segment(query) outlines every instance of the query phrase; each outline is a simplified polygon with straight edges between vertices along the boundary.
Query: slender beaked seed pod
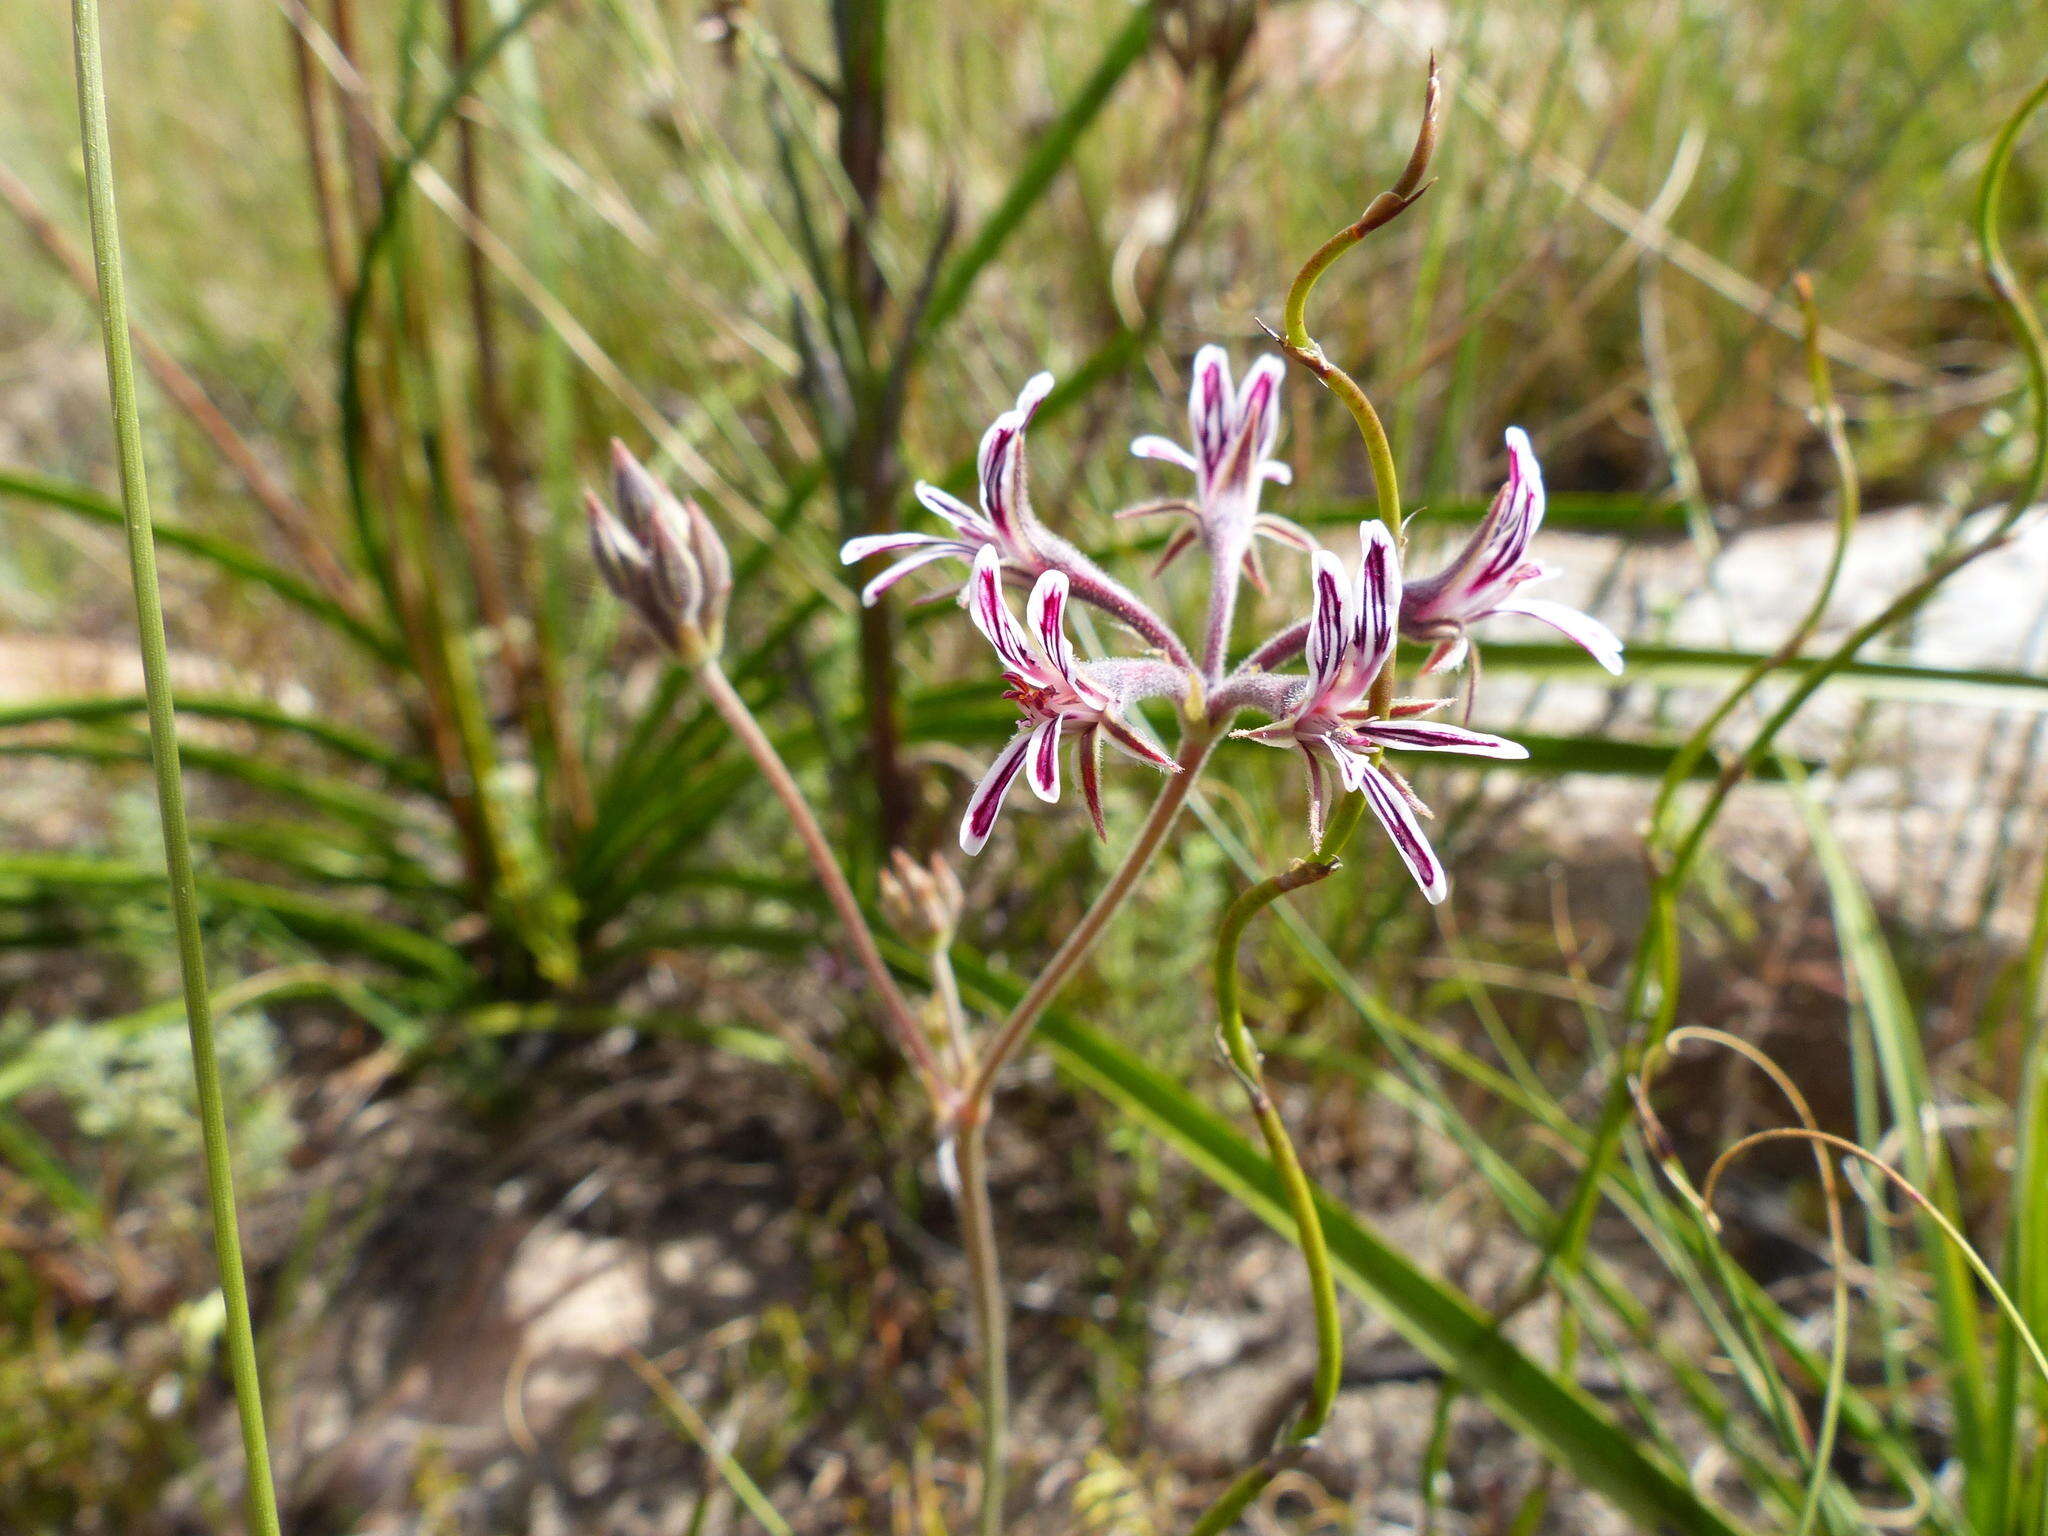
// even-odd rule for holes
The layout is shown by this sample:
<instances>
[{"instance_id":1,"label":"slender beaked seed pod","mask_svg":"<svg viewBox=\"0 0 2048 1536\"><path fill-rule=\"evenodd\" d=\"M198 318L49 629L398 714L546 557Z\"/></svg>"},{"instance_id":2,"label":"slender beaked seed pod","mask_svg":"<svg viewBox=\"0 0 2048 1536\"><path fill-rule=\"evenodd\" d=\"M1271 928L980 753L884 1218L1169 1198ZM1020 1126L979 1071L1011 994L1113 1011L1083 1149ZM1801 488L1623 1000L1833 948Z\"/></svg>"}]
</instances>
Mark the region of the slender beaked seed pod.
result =
<instances>
[{"instance_id":1,"label":"slender beaked seed pod","mask_svg":"<svg viewBox=\"0 0 2048 1536\"><path fill-rule=\"evenodd\" d=\"M687 662L701 659L718 651L732 582L730 560L709 518L694 501L679 499L651 475L622 443L612 444L612 482L615 511L593 493L585 493L594 560L608 586L639 613L662 640Z\"/></svg>"}]
</instances>

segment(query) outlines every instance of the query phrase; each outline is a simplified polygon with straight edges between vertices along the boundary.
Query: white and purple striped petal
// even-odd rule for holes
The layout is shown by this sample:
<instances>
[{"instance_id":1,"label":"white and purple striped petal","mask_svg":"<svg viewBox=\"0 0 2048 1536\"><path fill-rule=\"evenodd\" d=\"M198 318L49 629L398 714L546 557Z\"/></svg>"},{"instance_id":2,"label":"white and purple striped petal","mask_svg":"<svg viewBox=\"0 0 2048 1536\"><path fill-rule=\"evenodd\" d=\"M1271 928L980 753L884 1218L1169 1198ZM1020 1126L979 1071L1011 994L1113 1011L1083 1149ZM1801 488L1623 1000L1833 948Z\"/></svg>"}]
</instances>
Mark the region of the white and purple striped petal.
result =
<instances>
[{"instance_id":1,"label":"white and purple striped petal","mask_svg":"<svg viewBox=\"0 0 2048 1536\"><path fill-rule=\"evenodd\" d=\"M1078 680L1077 662L1065 630L1065 612L1070 582L1065 572L1049 571L1040 576L1032 589L1027 602L1026 628L1044 660L1057 675L1071 686Z\"/></svg>"},{"instance_id":2,"label":"white and purple striped petal","mask_svg":"<svg viewBox=\"0 0 2048 1536\"><path fill-rule=\"evenodd\" d=\"M863 586L859 597L863 607L872 607L888 589L904 577L924 566L946 558L968 559L971 553L968 546L950 541L936 541L931 545L920 549L888 566Z\"/></svg>"},{"instance_id":3,"label":"white and purple striped petal","mask_svg":"<svg viewBox=\"0 0 2048 1536\"><path fill-rule=\"evenodd\" d=\"M1431 905L1443 902L1448 892L1448 878L1407 797L1386 773L1362 757L1347 754L1339 756L1340 765L1348 755L1353 769L1352 785L1365 795L1368 804L1394 844L1397 852Z\"/></svg>"},{"instance_id":4,"label":"white and purple striped petal","mask_svg":"<svg viewBox=\"0 0 2048 1536\"><path fill-rule=\"evenodd\" d=\"M1374 744L1399 750L1417 750L1477 756L1505 760L1522 760L1529 756L1528 750L1519 744L1500 737L1445 723L1375 719L1354 726L1354 734Z\"/></svg>"},{"instance_id":5,"label":"white and purple striped petal","mask_svg":"<svg viewBox=\"0 0 2048 1536\"><path fill-rule=\"evenodd\" d=\"M1000 557L993 546L984 546L976 556L966 595L970 618L995 650L1005 670L1018 678L1043 685L1055 681L1038 661L1025 632L1010 611L1003 595Z\"/></svg>"},{"instance_id":6,"label":"white and purple striped petal","mask_svg":"<svg viewBox=\"0 0 2048 1536\"><path fill-rule=\"evenodd\" d=\"M1314 709L1336 681L1346 661L1352 629L1351 586L1336 555L1318 549L1312 566L1312 604L1305 649L1311 688L1304 708Z\"/></svg>"},{"instance_id":7,"label":"white and purple striped petal","mask_svg":"<svg viewBox=\"0 0 2048 1536\"><path fill-rule=\"evenodd\" d=\"M1354 600L1354 659L1360 691L1368 688L1387 662L1394 649L1401 599L1402 580L1398 555L1391 534L1381 521L1374 519L1360 523L1361 558Z\"/></svg>"},{"instance_id":8,"label":"white and purple striped petal","mask_svg":"<svg viewBox=\"0 0 2048 1536\"><path fill-rule=\"evenodd\" d=\"M924 508L944 520L960 532L980 540L993 538L995 530L985 517L942 488L921 480L912 488L914 496Z\"/></svg>"},{"instance_id":9,"label":"white and purple striped petal","mask_svg":"<svg viewBox=\"0 0 2048 1536\"><path fill-rule=\"evenodd\" d=\"M1060 784L1058 751L1061 737L1061 716L1053 715L1031 732L1028 739L1027 766L1027 784L1038 798L1047 803L1055 803L1059 799Z\"/></svg>"},{"instance_id":10,"label":"white and purple striped petal","mask_svg":"<svg viewBox=\"0 0 2048 1536\"><path fill-rule=\"evenodd\" d=\"M1003 749L971 793L959 830L959 842L964 852L970 855L978 854L987 842L1008 791L1022 767L1033 738L1031 734L1021 732Z\"/></svg>"},{"instance_id":11,"label":"white and purple striped petal","mask_svg":"<svg viewBox=\"0 0 2048 1536\"><path fill-rule=\"evenodd\" d=\"M1608 626L1592 616L1563 604L1541 598L1510 594L1492 613L1523 615L1549 625L1583 648L1610 674L1619 675L1623 669L1623 643Z\"/></svg>"},{"instance_id":12,"label":"white and purple striped petal","mask_svg":"<svg viewBox=\"0 0 2048 1536\"><path fill-rule=\"evenodd\" d=\"M1221 346L1211 343L1199 349L1194 362L1189 408L1193 455L1198 464L1205 495L1226 450L1235 405L1227 354Z\"/></svg>"}]
</instances>

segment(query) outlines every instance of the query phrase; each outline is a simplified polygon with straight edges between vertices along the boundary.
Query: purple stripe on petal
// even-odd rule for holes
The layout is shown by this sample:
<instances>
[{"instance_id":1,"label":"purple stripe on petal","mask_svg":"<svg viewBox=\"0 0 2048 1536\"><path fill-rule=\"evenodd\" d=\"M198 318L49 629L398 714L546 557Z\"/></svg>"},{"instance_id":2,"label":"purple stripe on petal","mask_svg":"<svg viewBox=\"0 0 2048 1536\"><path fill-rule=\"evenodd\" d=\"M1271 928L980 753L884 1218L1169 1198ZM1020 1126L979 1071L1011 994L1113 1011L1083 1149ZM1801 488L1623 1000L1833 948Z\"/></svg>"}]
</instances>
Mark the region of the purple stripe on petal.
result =
<instances>
[{"instance_id":1,"label":"purple stripe on petal","mask_svg":"<svg viewBox=\"0 0 2048 1536\"><path fill-rule=\"evenodd\" d=\"M1359 785L1375 815L1392 840L1397 851L1430 904L1440 903L1448 893L1448 881L1444 870L1407 800L1381 770L1360 760Z\"/></svg>"},{"instance_id":2,"label":"purple stripe on petal","mask_svg":"<svg viewBox=\"0 0 2048 1536\"><path fill-rule=\"evenodd\" d=\"M1257 359L1238 387L1237 403L1238 431L1250 443L1254 462L1267 459L1278 438L1280 423L1280 390L1284 375L1284 366L1278 357L1267 354Z\"/></svg>"},{"instance_id":3,"label":"purple stripe on petal","mask_svg":"<svg viewBox=\"0 0 2048 1536\"><path fill-rule=\"evenodd\" d=\"M1227 355L1222 347L1212 344L1201 348L1195 359L1190 401L1190 420L1195 452L1205 474L1212 474L1224 451L1228 422L1232 409L1232 390Z\"/></svg>"},{"instance_id":4,"label":"purple stripe on petal","mask_svg":"<svg viewBox=\"0 0 2048 1536\"><path fill-rule=\"evenodd\" d=\"M889 566L869 581L862 589L860 597L863 606L873 606L881 595L905 576L926 565L948 558L966 559L968 552L965 546L942 541L930 548L921 549Z\"/></svg>"},{"instance_id":5,"label":"purple stripe on petal","mask_svg":"<svg viewBox=\"0 0 2048 1536\"><path fill-rule=\"evenodd\" d=\"M1503 738L1444 723L1409 723L1376 720L1356 726L1357 734L1385 746L1398 749L1442 752L1510 760L1524 760L1530 755L1525 747Z\"/></svg>"},{"instance_id":6,"label":"purple stripe on petal","mask_svg":"<svg viewBox=\"0 0 2048 1536\"><path fill-rule=\"evenodd\" d=\"M1061 731L1061 717L1056 715L1046 720L1030 734L1027 758L1027 783L1034 794L1044 802L1051 803L1058 801L1060 787L1058 751Z\"/></svg>"},{"instance_id":7,"label":"purple stripe on petal","mask_svg":"<svg viewBox=\"0 0 2048 1536\"><path fill-rule=\"evenodd\" d=\"M1499 613L1521 614L1547 624L1587 650L1596 662L1611 674L1619 676L1623 669L1623 643L1608 626L1592 616L1563 604L1540 598L1511 595L1493 611Z\"/></svg>"},{"instance_id":8,"label":"purple stripe on petal","mask_svg":"<svg viewBox=\"0 0 2048 1536\"><path fill-rule=\"evenodd\" d=\"M1064 628L1064 617L1070 578L1062 571L1049 571L1042 574L1034 584L1027 603L1027 628L1052 671L1071 684L1077 671L1076 659Z\"/></svg>"},{"instance_id":9,"label":"purple stripe on petal","mask_svg":"<svg viewBox=\"0 0 2048 1536\"><path fill-rule=\"evenodd\" d=\"M840 552L841 564L855 564L873 555L937 544L945 544L952 548L964 550L964 546L936 535L908 532L895 532L855 537L844 542Z\"/></svg>"},{"instance_id":10,"label":"purple stripe on petal","mask_svg":"<svg viewBox=\"0 0 2048 1536\"><path fill-rule=\"evenodd\" d=\"M1011 460L1020 447L1022 424L1014 412L1004 412L984 435L978 456L979 494L991 524L1005 537L1014 538L1018 533L1017 511L1010 494L1014 479Z\"/></svg>"},{"instance_id":11,"label":"purple stripe on petal","mask_svg":"<svg viewBox=\"0 0 2048 1536\"><path fill-rule=\"evenodd\" d=\"M1312 606L1306 643L1306 658L1312 681L1312 695L1324 692L1342 667L1348 637L1347 582L1340 562L1332 552L1317 550L1312 571Z\"/></svg>"},{"instance_id":12,"label":"purple stripe on petal","mask_svg":"<svg viewBox=\"0 0 2048 1536\"><path fill-rule=\"evenodd\" d=\"M1003 749L971 793L959 830L960 847L969 855L978 854L986 844L1009 788L1022 767L1032 737L1021 733Z\"/></svg>"},{"instance_id":13,"label":"purple stripe on petal","mask_svg":"<svg viewBox=\"0 0 2048 1536\"><path fill-rule=\"evenodd\" d=\"M945 490L924 481L918 481L913 493L922 506L951 525L961 533L985 539L993 535L994 529L987 519Z\"/></svg>"},{"instance_id":14,"label":"purple stripe on petal","mask_svg":"<svg viewBox=\"0 0 2048 1536\"><path fill-rule=\"evenodd\" d=\"M1356 595L1355 641L1360 687L1368 686L1383 667L1394 648L1401 596L1401 576L1396 549L1389 531L1381 521L1371 520L1360 523L1361 560Z\"/></svg>"},{"instance_id":15,"label":"purple stripe on petal","mask_svg":"<svg viewBox=\"0 0 2048 1536\"><path fill-rule=\"evenodd\" d=\"M989 641L1006 669L1023 677L1041 682L1051 682L1035 659L1022 630L1004 600L999 556L993 546L984 546L976 557L968 588L968 608L971 619Z\"/></svg>"}]
</instances>

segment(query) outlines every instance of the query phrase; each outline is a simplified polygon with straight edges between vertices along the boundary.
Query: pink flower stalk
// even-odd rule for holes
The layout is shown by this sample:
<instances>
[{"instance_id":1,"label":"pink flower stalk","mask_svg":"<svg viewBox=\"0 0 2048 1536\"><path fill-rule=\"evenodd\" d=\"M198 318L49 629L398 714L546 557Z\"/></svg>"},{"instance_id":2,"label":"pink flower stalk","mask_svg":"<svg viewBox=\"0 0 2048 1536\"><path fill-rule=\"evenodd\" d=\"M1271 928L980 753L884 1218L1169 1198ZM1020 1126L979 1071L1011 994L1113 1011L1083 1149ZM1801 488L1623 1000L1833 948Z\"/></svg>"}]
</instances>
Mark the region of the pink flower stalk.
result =
<instances>
[{"instance_id":1,"label":"pink flower stalk","mask_svg":"<svg viewBox=\"0 0 2048 1536\"><path fill-rule=\"evenodd\" d=\"M1419 815L1430 814L1401 778L1379 760L1384 749L1432 751L1504 759L1526 758L1527 749L1504 739L1456 726L1414 719L1445 701L1396 702L1387 716L1374 712L1370 695L1395 646L1396 615L1402 610L1402 580L1392 536L1376 519L1360 525L1361 563L1355 580L1347 577L1337 556L1319 549L1314 560L1312 605L1305 642L1309 674L1286 703L1285 714L1271 725L1236 733L1267 745L1295 747L1302 752L1309 774L1312 839L1321 842L1328 794L1323 762L1327 758L1344 790L1362 793L1426 897L1432 904L1445 899L1447 876L1420 824Z\"/></svg>"},{"instance_id":2,"label":"pink flower stalk","mask_svg":"<svg viewBox=\"0 0 2048 1536\"><path fill-rule=\"evenodd\" d=\"M1280 429L1280 391L1285 365L1270 353L1259 358L1234 389L1226 350L1213 344L1202 347L1195 359L1189 406L1193 451L1160 435L1145 435L1132 442L1133 454L1178 465L1196 475L1196 500L1149 504L1118 514L1125 517L1169 513L1192 517L1194 526L1177 531L1158 564L1162 569L1200 536L1219 566L1227 570L1240 561L1256 585L1265 588L1253 538L1260 535L1309 553L1317 547L1312 536L1291 520L1259 510L1263 483L1291 484L1290 466L1270 457Z\"/></svg>"},{"instance_id":3,"label":"pink flower stalk","mask_svg":"<svg viewBox=\"0 0 2048 1536\"><path fill-rule=\"evenodd\" d=\"M1137 662L1079 663L1065 630L1065 616L1070 584L1065 571L1051 570L1039 575L1030 592L1025 623L1020 626L1003 595L1000 557L992 545L976 553L965 602L973 622L995 649L1009 685L1005 696L1018 702L1023 716L1019 733L1000 753L971 793L958 836L965 853L977 854L986 843L1011 784L1022 770L1033 793L1047 803L1057 802L1060 793L1059 750L1063 734L1074 736L1082 792L1099 835L1104 829L1099 784L1101 738L1105 736L1130 756L1174 772L1178 766L1130 728L1121 717L1123 707L1137 698L1173 688L1184 675L1164 664Z\"/></svg>"},{"instance_id":4,"label":"pink flower stalk","mask_svg":"<svg viewBox=\"0 0 2048 1536\"><path fill-rule=\"evenodd\" d=\"M1601 666L1616 676L1622 671L1622 642L1605 624L1583 612L1552 601L1520 595L1519 588L1556 575L1555 569L1526 557L1544 515L1545 495L1540 468L1527 436L1518 426L1506 430L1510 472L1486 515L1457 557L1439 574L1410 584L1402 598L1400 620L1404 636L1436 647L1422 669L1429 674L1459 666L1468 650L1468 626L1499 614L1520 614L1547 624L1587 650Z\"/></svg>"},{"instance_id":5,"label":"pink flower stalk","mask_svg":"<svg viewBox=\"0 0 2048 1536\"><path fill-rule=\"evenodd\" d=\"M1044 564L1028 495L1024 433L1055 380L1049 372L1039 372L1026 383L1013 408L999 416L982 437L978 455L979 512L937 486L919 480L913 491L920 504L952 527L952 535L895 531L849 539L841 549L842 564L852 565L877 554L908 552L866 583L860 598L869 607L898 580L923 566L950 557L972 564L981 548L992 547L1014 565L1034 572Z\"/></svg>"}]
</instances>

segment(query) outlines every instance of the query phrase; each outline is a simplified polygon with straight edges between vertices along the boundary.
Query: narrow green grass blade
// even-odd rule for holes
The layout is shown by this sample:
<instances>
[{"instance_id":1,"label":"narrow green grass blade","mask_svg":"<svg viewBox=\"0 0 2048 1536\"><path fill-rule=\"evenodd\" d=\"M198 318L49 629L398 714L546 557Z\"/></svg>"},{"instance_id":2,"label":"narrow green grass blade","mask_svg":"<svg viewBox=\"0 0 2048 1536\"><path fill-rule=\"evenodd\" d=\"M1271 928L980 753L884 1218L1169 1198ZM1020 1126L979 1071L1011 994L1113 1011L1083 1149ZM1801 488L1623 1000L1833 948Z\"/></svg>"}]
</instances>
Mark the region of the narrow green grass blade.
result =
<instances>
[{"instance_id":1,"label":"narrow green grass blade","mask_svg":"<svg viewBox=\"0 0 2048 1536\"><path fill-rule=\"evenodd\" d=\"M450 983L463 983L471 975L466 961L454 947L409 928L384 921L315 896L236 877L200 875L195 888L217 907L239 908L271 917L296 934L418 974ZM151 895L161 891L162 873L143 863L65 854L0 853L0 903L19 902L48 892Z\"/></svg>"},{"instance_id":2,"label":"narrow green grass blade","mask_svg":"<svg viewBox=\"0 0 2048 1536\"><path fill-rule=\"evenodd\" d=\"M1628 670L1621 682L1612 681L1581 648L1563 643L1488 641L1483 643L1483 663L1487 673L1516 672L1620 687L1639 683L1721 685L1739 678L1768 655L1759 652L1631 643L1627 652ZM1969 704L2009 710L2048 711L2048 676L2012 669L1939 667L1904 661L1856 660L1833 669L1826 686L1861 696ZM1820 664L1820 658L1791 662L1778 669L1779 675L1797 676Z\"/></svg>"},{"instance_id":3,"label":"narrow green grass blade","mask_svg":"<svg viewBox=\"0 0 2048 1536\"><path fill-rule=\"evenodd\" d=\"M1156 0L1140 0L1121 30L1114 35L1095 67L1028 154L1001 201L985 219L972 240L943 270L927 307L920 332L927 337L937 335L966 301L976 280L1042 196L1073 153L1075 145L1102 110L1120 82L1149 46L1157 10Z\"/></svg>"},{"instance_id":4,"label":"narrow green grass blade","mask_svg":"<svg viewBox=\"0 0 2048 1536\"><path fill-rule=\"evenodd\" d=\"M264 757L206 745L187 743L183 745L184 766L233 780L295 803L308 812L328 815L368 831L432 834L434 824L402 802L351 781L318 775ZM50 757L109 763L148 761L148 745L125 734L118 737L95 736L61 740L0 743L0 757Z\"/></svg>"},{"instance_id":5,"label":"narrow green grass blade","mask_svg":"<svg viewBox=\"0 0 2048 1536\"><path fill-rule=\"evenodd\" d=\"M396 661L401 654L396 642L359 620L307 582L231 540L174 523L154 522L156 542L264 589L330 627L383 662ZM18 469L0 468L0 496L115 528L122 527L123 513L118 503L87 487Z\"/></svg>"},{"instance_id":6,"label":"narrow green grass blade","mask_svg":"<svg viewBox=\"0 0 2048 1536\"><path fill-rule=\"evenodd\" d=\"M205 696L187 696L179 700L180 715L227 721L300 736L347 758L376 768L395 781L417 791L432 792L438 787L430 766L387 749L373 737L330 720L292 713L264 701ZM125 720L146 711L146 701L141 695L106 695L75 698L53 698L0 708L0 731L49 724L92 724L110 720Z\"/></svg>"},{"instance_id":7,"label":"narrow green grass blade","mask_svg":"<svg viewBox=\"0 0 2048 1536\"><path fill-rule=\"evenodd\" d=\"M1820 804L1801 782L1794 789L1828 889L1841 954L1876 1055L1879 1072L1901 1147L1900 1163L1907 1178L1951 1221L1962 1221L1955 1183L1938 1126L1936 1101L1921 1039L1919 1020L1862 882ZM2004 1495L2004 1468L1987 1465L1985 1437L1990 1428L1989 1379L1983 1365L1980 1310L1967 1262L1930 1219L1916 1215L1924 1259L1933 1277L1943 1362L1954 1414L1956 1451L1969 1474L1971 1511L1980 1517Z\"/></svg>"},{"instance_id":8,"label":"narrow green grass blade","mask_svg":"<svg viewBox=\"0 0 2048 1536\"><path fill-rule=\"evenodd\" d=\"M1334 1265L1346 1286L1394 1325L1404 1336L1578 1479L1648 1529L1680 1531L1690 1536L1738 1536L1743 1529L1693 1491L1679 1471L1643 1449L1637 1438L1610 1419L1576 1384L1558 1380L1496 1331L1491 1320L1463 1294L1416 1267L1356 1216L1319 1190L1318 1198ZM1289 1228L1277 1171L1219 1113L1100 1033L1063 1014L1047 1013L1038 1026L1039 1036L1071 1075L1110 1101L1279 1232ZM999 1009L1014 1001L1022 989L979 964L956 957L963 985L979 1005Z\"/></svg>"}]
</instances>

